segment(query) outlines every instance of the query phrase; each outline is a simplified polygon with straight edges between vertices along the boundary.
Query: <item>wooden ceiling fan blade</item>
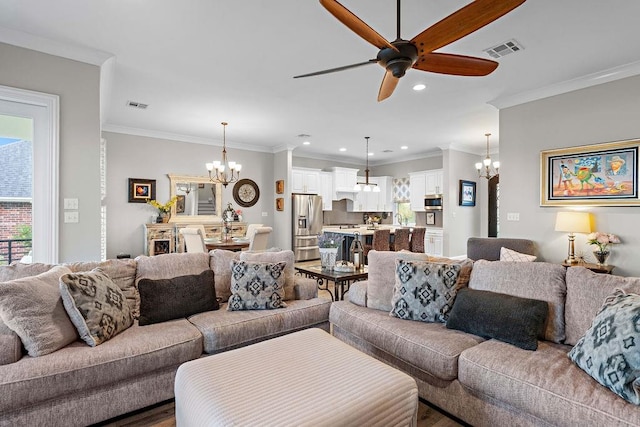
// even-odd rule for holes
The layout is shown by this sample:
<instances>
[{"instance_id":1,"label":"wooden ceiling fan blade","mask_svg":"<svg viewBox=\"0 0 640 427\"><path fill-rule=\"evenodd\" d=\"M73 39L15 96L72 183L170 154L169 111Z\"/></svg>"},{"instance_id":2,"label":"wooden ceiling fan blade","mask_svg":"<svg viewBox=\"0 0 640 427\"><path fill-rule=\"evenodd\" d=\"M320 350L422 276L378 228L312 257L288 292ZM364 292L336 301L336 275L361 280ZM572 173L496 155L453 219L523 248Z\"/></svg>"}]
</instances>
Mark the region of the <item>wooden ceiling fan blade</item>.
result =
<instances>
[{"instance_id":1,"label":"wooden ceiling fan blade","mask_svg":"<svg viewBox=\"0 0 640 427\"><path fill-rule=\"evenodd\" d=\"M481 58L460 55L440 53L432 53L422 55L413 66L414 69L437 73L464 76L486 76L495 70L499 64L494 61Z\"/></svg>"},{"instance_id":2,"label":"wooden ceiling fan blade","mask_svg":"<svg viewBox=\"0 0 640 427\"><path fill-rule=\"evenodd\" d=\"M399 81L399 78L395 77L390 71L386 71L380 88L378 96L377 101L380 102L391 96L395 89Z\"/></svg>"},{"instance_id":3,"label":"wooden ceiling fan blade","mask_svg":"<svg viewBox=\"0 0 640 427\"><path fill-rule=\"evenodd\" d=\"M419 55L429 53L453 42L475 31L492 22L524 3L526 0L476 0L423 31L410 41L417 46Z\"/></svg>"},{"instance_id":4,"label":"wooden ceiling fan blade","mask_svg":"<svg viewBox=\"0 0 640 427\"><path fill-rule=\"evenodd\" d=\"M320 75L325 74L341 71L362 66L370 64L377 63L379 59L370 59L369 61L349 65L320 71L310 73L301 75L294 76L294 78L301 78Z\"/></svg>"},{"instance_id":5,"label":"wooden ceiling fan blade","mask_svg":"<svg viewBox=\"0 0 640 427\"><path fill-rule=\"evenodd\" d=\"M380 49L385 48L390 48L397 51L397 49L383 37L363 21L337 1L333 0L320 0L321 5L326 9L341 22L362 38Z\"/></svg>"}]
</instances>

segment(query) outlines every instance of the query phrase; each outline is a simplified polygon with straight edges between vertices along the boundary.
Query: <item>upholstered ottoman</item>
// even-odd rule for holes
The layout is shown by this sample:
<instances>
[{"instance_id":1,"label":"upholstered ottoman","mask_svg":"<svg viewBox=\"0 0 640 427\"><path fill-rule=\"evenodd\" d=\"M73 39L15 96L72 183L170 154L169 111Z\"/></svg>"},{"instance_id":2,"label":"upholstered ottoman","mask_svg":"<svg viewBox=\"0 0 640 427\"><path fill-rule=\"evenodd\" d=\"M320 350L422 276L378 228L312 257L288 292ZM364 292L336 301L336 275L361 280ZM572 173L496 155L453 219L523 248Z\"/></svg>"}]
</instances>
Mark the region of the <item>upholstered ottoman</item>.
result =
<instances>
[{"instance_id":1,"label":"upholstered ottoman","mask_svg":"<svg viewBox=\"0 0 640 427\"><path fill-rule=\"evenodd\" d=\"M357 350L319 329L305 330L182 364L177 371L175 382L176 421L178 426L369 426L415 426L417 421L418 397L417 386L413 378Z\"/></svg>"}]
</instances>

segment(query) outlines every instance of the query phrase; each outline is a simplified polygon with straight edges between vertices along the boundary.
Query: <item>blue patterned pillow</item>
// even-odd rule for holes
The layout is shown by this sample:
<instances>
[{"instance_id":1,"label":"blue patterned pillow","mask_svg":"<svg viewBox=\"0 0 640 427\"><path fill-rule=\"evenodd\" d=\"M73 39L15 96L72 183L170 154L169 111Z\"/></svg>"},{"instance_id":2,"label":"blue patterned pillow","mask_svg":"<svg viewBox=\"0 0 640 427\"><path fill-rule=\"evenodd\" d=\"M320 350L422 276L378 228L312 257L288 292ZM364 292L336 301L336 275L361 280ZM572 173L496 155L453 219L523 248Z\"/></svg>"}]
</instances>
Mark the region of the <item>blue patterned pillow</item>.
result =
<instances>
[{"instance_id":1,"label":"blue patterned pillow","mask_svg":"<svg viewBox=\"0 0 640 427\"><path fill-rule=\"evenodd\" d=\"M227 308L229 311L263 309L273 309L287 307L283 301L284 297L285 272L286 262L271 263L261 262L250 262L233 260L231 268L231 291L232 295L229 299Z\"/></svg>"},{"instance_id":2,"label":"blue patterned pillow","mask_svg":"<svg viewBox=\"0 0 640 427\"><path fill-rule=\"evenodd\" d=\"M600 383L631 403L640 405L640 295L634 294L627 294L621 290L616 290L613 294L607 297L600 311L594 319L591 327L568 354L571 360Z\"/></svg>"},{"instance_id":3,"label":"blue patterned pillow","mask_svg":"<svg viewBox=\"0 0 640 427\"><path fill-rule=\"evenodd\" d=\"M399 258L396 262L396 279L392 301L392 309L389 315L403 319L430 322L446 322L448 314L452 307L457 293L457 282L462 266L458 264L434 263L418 261L405 261Z\"/></svg>"}]
</instances>

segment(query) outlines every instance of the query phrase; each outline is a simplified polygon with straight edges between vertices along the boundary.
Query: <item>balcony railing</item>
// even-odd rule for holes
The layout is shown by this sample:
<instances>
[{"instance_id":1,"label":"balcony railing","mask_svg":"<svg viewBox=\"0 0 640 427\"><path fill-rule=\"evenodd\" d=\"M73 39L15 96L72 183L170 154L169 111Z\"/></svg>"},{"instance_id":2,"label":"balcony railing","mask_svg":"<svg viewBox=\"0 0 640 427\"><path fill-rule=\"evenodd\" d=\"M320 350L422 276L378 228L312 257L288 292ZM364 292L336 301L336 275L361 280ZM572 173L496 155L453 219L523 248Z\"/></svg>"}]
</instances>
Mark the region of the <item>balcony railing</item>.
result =
<instances>
[{"instance_id":1,"label":"balcony railing","mask_svg":"<svg viewBox=\"0 0 640 427\"><path fill-rule=\"evenodd\" d=\"M20 260L31 251L32 239L0 239L0 265L8 265L13 261Z\"/></svg>"}]
</instances>

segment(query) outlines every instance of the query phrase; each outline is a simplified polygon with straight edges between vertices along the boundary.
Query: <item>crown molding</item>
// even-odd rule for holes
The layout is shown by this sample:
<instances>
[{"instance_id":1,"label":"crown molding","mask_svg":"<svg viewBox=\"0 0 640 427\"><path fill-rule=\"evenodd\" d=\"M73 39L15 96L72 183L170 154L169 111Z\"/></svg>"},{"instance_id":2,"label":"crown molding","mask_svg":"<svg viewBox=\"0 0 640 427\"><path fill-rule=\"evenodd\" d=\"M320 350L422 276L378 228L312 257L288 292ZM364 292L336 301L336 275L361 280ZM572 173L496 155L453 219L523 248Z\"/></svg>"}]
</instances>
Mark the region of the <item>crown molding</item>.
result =
<instances>
[{"instance_id":1,"label":"crown molding","mask_svg":"<svg viewBox=\"0 0 640 427\"><path fill-rule=\"evenodd\" d=\"M545 98L613 81L640 74L640 61L636 61L631 63L590 74L573 79L532 90L523 92L516 94L497 98L488 102L491 105L499 109L506 108Z\"/></svg>"}]
</instances>

